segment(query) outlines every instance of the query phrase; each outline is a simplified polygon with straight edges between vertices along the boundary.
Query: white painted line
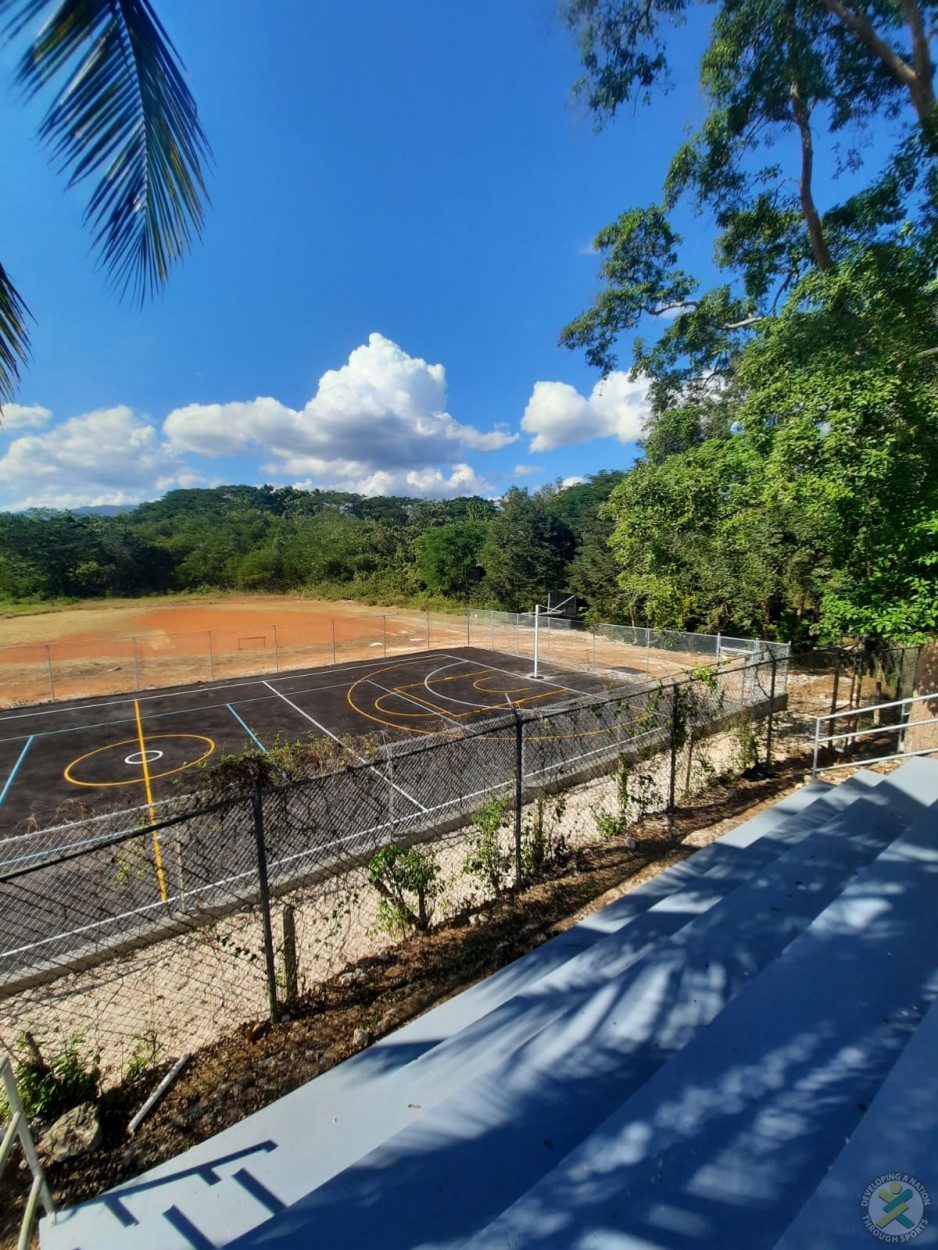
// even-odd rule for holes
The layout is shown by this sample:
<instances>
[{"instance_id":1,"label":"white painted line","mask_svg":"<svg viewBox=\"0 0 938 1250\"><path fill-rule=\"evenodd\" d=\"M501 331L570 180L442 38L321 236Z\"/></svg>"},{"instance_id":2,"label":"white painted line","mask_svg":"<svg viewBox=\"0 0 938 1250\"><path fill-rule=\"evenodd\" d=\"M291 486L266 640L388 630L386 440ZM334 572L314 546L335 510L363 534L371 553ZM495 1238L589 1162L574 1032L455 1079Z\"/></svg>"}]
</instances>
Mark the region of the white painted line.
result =
<instances>
[{"instance_id":1,"label":"white painted line","mask_svg":"<svg viewBox=\"0 0 938 1250\"><path fill-rule=\"evenodd\" d=\"M349 747L340 738L267 682L265 682L272 692L322 733L331 738L361 763L366 765L386 784L405 798L422 812L430 810L410 794L384 776L378 768Z\"/></svg>"}]
</instances>

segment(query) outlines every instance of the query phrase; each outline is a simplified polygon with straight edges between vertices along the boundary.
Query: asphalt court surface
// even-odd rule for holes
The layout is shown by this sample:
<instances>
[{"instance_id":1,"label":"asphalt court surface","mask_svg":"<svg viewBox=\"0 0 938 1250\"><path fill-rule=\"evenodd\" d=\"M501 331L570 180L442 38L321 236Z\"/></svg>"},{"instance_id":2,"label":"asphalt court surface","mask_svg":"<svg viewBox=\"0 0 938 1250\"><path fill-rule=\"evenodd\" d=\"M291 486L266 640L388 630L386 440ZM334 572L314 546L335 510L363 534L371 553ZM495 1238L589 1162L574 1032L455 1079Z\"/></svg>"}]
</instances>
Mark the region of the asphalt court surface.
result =
<instances>
[{"instance_id":1,"label":"asphalt court surface","mask_svg":"<svg viewBox=\"0 0 938 1250\"><path fill-rule=\"evenodd\" d=\"M531 678L531 660L467 647L303 671L13 710L0 716L0 839L20 831L31 816L47 817L61 808L64 820L81 804L99 811L156 805L176 792L196 764L250 748L267 749L277 741L295 741L309 735L342 738L378 732L390 738L410 737L468 725L509 708L537 709L606 690L604 678L542 667L539 680Z\"/></svg>"}]
</instances>

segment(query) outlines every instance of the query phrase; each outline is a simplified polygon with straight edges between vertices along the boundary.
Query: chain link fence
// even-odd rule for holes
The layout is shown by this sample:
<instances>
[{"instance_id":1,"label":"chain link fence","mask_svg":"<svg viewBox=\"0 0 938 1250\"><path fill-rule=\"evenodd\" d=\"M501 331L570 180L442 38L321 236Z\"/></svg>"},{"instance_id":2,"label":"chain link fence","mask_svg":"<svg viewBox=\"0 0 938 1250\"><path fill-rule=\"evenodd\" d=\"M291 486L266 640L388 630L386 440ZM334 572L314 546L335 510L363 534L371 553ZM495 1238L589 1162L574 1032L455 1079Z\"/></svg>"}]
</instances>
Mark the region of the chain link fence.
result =
<instances>
[{"instance_id":1,"label":"chain link fence","mask_svg":"<svg viewBox=\"0 0 938 1250\"><path fill-rule=\"evenodd\" d=\"M5 846L0 872L0 994L3 1044L15 1048L17 1037L80 1039L97 1054L109 1082L146 1063L202 1047L243 1023L275 1016L305 989L388 942L403 914L387 903L399 886L386 852L416 847L428 877L419 909L425 919L466 913L506 890L523 888L557 860L651 812L668 811L718 778L733 775L772 753L772 711L785 703L786 658L765 647L754 656L729 659L675 682L651 680L533 712L514 709L483 723L421 739L370 744L347 754L347 763L324 755L299 779L279 781L267 760L264 782L237 793L207 777L208 789L164 803L154 824L144 808L129 821L127 811L24 834Z\"/></svg>"},{"instance_id":2,"label":"chain link fence","mask_svg":"<svg viewBox=\"0 0 938 1250\"><path fill-rule=\"evenodd\" d=\"M535 614L469 610L464 615L422 612L402 612L368 616L332 618L313 613L306 618L266 625L225 626L183 633L161 632L118 638L77 639L0 648L0 707L128 692L280 672L471 645L533 659ZM774 646L780 655L788 647L751 640L610 625L594 625L545 614L540 617L540 656L545 662L568 663L572 668L653 677L666 676L697 662L750 655Z\"/></svg>"}]
</instances>

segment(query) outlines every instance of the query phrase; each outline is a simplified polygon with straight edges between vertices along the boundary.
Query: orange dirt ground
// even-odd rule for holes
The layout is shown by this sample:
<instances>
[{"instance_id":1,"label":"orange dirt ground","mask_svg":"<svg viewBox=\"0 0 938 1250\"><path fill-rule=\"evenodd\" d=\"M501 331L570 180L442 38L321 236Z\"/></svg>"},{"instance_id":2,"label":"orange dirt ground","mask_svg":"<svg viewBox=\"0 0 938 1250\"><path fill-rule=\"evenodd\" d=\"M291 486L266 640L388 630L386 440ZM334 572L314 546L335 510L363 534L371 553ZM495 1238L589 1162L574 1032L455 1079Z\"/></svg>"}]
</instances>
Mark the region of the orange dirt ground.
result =
<instances>
[{"instance_id":1,"label":"orange dirt ground","mask_svg":"<svg viewBox=\"0 0 938 1250\"><path fill-rule=\"evenodd\" d=\"M144 599L7 615L0 623L0 706L191 682L302 665L363 657L373 648L388 645L396 649L426 634L426 614L369 607L348 601L318 601L285 596L228 596L193 600ZM454 615L454 631L462 628Z\"/></svg>"}]
</instances>

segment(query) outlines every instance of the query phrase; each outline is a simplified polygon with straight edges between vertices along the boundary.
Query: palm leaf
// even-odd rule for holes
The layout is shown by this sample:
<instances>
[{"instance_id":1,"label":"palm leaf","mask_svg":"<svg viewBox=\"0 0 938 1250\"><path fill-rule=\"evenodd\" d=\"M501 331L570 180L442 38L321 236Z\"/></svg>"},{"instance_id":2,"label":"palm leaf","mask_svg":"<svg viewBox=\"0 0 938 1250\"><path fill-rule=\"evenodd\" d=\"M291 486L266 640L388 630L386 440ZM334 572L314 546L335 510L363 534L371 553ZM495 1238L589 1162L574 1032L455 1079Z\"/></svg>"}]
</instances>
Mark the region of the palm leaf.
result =
<instances>
[{"instance_id":1,"label":"palm leaf","mask_svg":"<svg viewBox=\"0 0 938 1250\"><path fill-rule=\"evenodd\" d=\"M17 78L30 98L56 77L67 77L41 124L40 137L50 147L55 165L70 175L69 187L96 173L100 176L84 212L104 266L121 291L131 288L142 300L163 284L171 267L201 234L204 202L208 201L201 166L212 158L193 99L186 85L175 50L148 0L61 0L20 62ZM16 38L53 0L0 0L0 20L6 18L3 35Z\"/></svg>"},{"instance_id":2,"label":"palm leaf","mask_svg":"<svg viewBox=\"0 0 938 1250\"><path fill-rule=\"evenodd\" d=\"M26 325L28 310L2 265L0 265L0 404L12 400L19 380L19 365L29 358L29 337Z\"/></svg>"}]
</instances>

